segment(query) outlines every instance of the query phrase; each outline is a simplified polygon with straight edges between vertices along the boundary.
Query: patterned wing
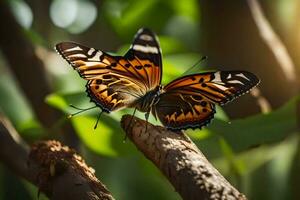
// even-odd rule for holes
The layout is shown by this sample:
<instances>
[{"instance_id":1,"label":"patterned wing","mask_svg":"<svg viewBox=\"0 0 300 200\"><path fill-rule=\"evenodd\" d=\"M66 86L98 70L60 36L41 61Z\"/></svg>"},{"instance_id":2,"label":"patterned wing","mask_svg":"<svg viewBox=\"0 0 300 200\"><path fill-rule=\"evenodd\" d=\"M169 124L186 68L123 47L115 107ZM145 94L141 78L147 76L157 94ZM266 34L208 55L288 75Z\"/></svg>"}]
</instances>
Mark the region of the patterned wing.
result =
<instances>
[{"instance_id":1,"label":"patterned wing","mask_svg":"<svg viewBox=\"0 0 300 200\"><path fill-rule=\"evenodd\" d=\"M146 87L141 80L141 77L136 69L131 64L128 60L120 56L112 56L102 51L87 47L83 45L72 42L63 42L56 45L56 50L63 58L67 60L70 65L76 70L77 70L81 77L87 80L99 79L105 74L116 74L124 76L130 78L134 82L140 86L141 88L146 89Z\"/></svg>"},{"instance_id":2,"label":"patterned wing","mask_svg":"<svg viewBox=\"0 0 300 200\"><path fill-rule=\"evenodd\" d=\"M108 112L125 107L129 107L139 98L143 97L146 93L159 85L161 78L161 55L159 45L154 34L149 29L140 29L136 35L133 43L131 47L124 57L120 56L112 56L102 51L87 47L83 45L72 42L63 42L56 45L56 49L59 54L71 64L74 69L77 70L81 77L89 81L86 86L88 94L92 101L102 108L104 111Z\"/></svg>"},{"instance_id":3,"label":"patterned wing","mask_svg":"<svg viewBox=\"0 0 300 200\"><path fill-rule=\"evenodd\" d=\"M258 78L250 72L242 71L219 71L217 72L212 72L190 75L177 79L173 81L164 87L164 91L161 95L159 101L156 105L153 114L157 115L162 123L167 127L171 129L176 130L191 128L200 128L210 122L215 112L214 103L222 105L247 92L253 87L257 85L259 82Z\"/></svg>"},{"instance_id":4,"label":"patterned wing","mask_svg":"<svg viewBox=\"0 0 300 200\"><path fill-rule=\"evenodd\" d=\"M91 100L97 105L102 108L102 110L109 113L109 112L120 109L126 107L130 107L136 100L136 99L140 98L141 92L137 85L130 80L120 75L114 74L105 74L97 79L89 80L86 86L86 91Z\"/></svg>"},{"instance_id":5,"label":"patterned wing","mask_svg":"<svg viewBox=\"0 0 300 200\"><path fill-rule=\"evenodd\" d=\"M154 33L148 29L142 27L137 33L134 38L134 40L128 52L124 56L128 61L137 71L145 85L151 90L155 88L160 85L161 81L162 73L162 65L161 50L159 46L159 43Z\"/></svg>"},{"instance_id":6,"label":"patterned wing","mask_svg":"<svg viewBox=\"0 0 300 200\"><path fill-rule=\"evenodd\" d=\"M164 126L172 130L178 130L192 128L192 129L199 128L206 125L213 119L215 111L215 105L203 96L199 95L195 96L182 94L178 93L169 93L167 92L162 94L158 103L152 111L153 115L158 117Z\"/></svg>"}]
</instances>

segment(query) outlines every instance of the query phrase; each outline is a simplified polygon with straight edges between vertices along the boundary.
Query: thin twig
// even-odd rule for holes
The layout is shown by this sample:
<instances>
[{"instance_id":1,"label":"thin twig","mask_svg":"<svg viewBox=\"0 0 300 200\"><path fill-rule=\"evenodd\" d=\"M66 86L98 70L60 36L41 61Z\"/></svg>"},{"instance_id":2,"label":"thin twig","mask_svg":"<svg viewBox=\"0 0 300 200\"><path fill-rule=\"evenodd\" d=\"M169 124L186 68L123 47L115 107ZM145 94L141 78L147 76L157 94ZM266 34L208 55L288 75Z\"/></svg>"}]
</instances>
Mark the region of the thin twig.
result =
<instances>
[{"instance_id":1,"label":"thin twig","mask_svg":"<svg viewBox=\"0 0 300 200\"><path fill-rule=\"evenodd\" d=\"M282 42L279 37L272 28L270 24L265 16L259 3L257 0L247 0L248 4L254 20L256 24L261 36L266 44L270 49L273 53L277 61L280 65L284 74L289 81L295 81L296 79L296 69L294 64L285 46Z\"/></svg>"},{"instance_id":2,"label":"thin twig","mask_svg":"<svg viewBox=\"0 0 300 200\"><path fill-rule=\"evenodd\" d=\"M147 125L148 129L145 133L146 121L134 117L132 125L127 131L127 135L141 152L159 168L166 177L172 184L176 190L185 200L208 199L212 199L216 200L220 199L229 199L234 200L239 199L244 200L247 198L231 185L209 162L193 142L181 132L177 133L170 131L165 128L159 126L155 126L149 123ZM121 123L124 131L129 124L131 116L127 115L122 118Z\"/></svg>"}]
</instances>

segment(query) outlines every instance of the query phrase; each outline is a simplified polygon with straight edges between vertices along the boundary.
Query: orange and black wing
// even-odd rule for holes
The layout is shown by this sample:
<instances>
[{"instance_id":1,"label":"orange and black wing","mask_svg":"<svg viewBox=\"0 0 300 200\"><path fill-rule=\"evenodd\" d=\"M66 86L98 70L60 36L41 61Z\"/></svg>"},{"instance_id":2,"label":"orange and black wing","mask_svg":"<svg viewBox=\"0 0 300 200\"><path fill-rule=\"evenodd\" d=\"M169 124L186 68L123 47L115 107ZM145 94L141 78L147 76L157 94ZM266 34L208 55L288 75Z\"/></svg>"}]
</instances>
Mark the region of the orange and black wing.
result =
<instances>
[{"instance_id":1,"label":"orange and black wing","mask_svg":"<svg viewBox=\"0 0 300 200\"><path fill-rule=\"evenodd\" d=\"M147 86L149 90L153 90L155 88L160 85L161 81L162 73L162 59L160 46L155 34L147 28L141 28L136 34L133 42L129 50L124 57L137 71L139 75L140 80Z\"/></svg>"},{"instance_id":2,"label":"orange and black wing","mask_svg":"<svg viewBox=\"0 0 300 200\"><path fill-rule=\"evenodd\" d=\"M92 101L101 107L104 111L108 112L126 107L129 107L135 103L137 99L141 98L149 91L159 85L161 77L161 55L158 42L152 32L147 29L140 29L136 35L133 44L125 56L112 56L102 51L72 42L63 42L56 45L56 50L80 75L80 76L88 81L86 86L88 94Z\"/></svg>"},{"instance_id":3,"label":"orange and black wing","mask_svg":"<svg viewBox=\"0 0 300 200\"><path fill-rule=\"evenodd\" d=\"M121 109L127 107L131 107L132 104L143 95L143 91L141 91L139 87L131 80L125 77L115 74L105 74L97 79L89 80L86 86L86 91L91 100L97 105L104 111L109 113L109 112Z\"/></svg>"},{"instance_id":4,"label":"orange and black wing","mask_svg":"<svg viewBox=\"0 0 300 200\"><path fill-rule=\"evenodd\" d=\"M185 76L173 81L164 87L164 92L160 95L160 99L153 111L154 113L166 127L174 130L178 130L190 128L200 128L210 122L215 112L215 103L222 105L249 91L252 87L256 86L259 82L258 78L252 73L244 71L219 71L215 72L210 72Z\"/></svg>"},{"instance_id":5,"label":"orange and black wing","mask_svg":"<svg viewBox=\"0 0 300 200\"><path fill-rule=\"evenodd\" d=\"M109 112L122 108L129 107L139 98L145 95L148 89L148 87L141 81L140 76L136 69L128 62L128 60L120 56L112 56L102 51L87 47L83 45L71 42L63 42L56 45L56 49L80 75L84 79L88 80L86 87L87 92L92 101L102 108L104 111Z\"/></svg>"},{"instance_id":6,"label":"orange and black wing","mask_svg":"<svg viewBox=\"0 0 300 200\"><path fill-rule=\"evenodd\" d=\"M215 105L203 96L199 95L188 95L177 93L170 93L166 92L166 93L161 94L160 99L158 103L152 111L153 115L158 117L162 124L169 129L174 130L179 130L191 128L193 129L202 127L209 123L213 119L215 112Z\"/></svg>"}]
</instances>

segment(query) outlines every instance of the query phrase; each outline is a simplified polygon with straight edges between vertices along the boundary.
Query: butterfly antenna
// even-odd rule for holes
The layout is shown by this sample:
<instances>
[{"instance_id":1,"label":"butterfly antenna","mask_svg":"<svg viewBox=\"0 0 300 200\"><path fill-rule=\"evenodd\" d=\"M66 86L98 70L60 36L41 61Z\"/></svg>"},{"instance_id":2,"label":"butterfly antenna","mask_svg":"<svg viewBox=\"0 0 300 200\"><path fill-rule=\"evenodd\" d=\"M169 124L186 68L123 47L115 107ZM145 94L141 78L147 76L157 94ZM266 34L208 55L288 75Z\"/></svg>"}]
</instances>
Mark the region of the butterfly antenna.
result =
<instances>
[{"instance_id":1,"label":"butterfly antenna","mask_svg":"<svg viewBox=\"0 0 300 200\"><path fill-rule=\"evenodd\" d=\"M70 103L70 107L74 108L78 110L79 110L79 111L68 115L68 117L69 119L76 115L89 110L96 108L98 106L94 106L89 108L82 109L84 108L79 108L71 104Z\"/></svg>"},{"instance_id":2,"label":"butterfly antenna","mask_svg":"<svg viewBox=\"0 0 300 200\"><path fill-rule=\"evenodd\" d=\"M97 118L97 119L96 123L94 127L94 129L96 129L101 115L103 112L103 111L102 109Z\"/></svg>"},{"instance_id":3,"label":"butterfly antenna","mask_svg":"<svg viewBox=\"0 0 300 200\"><path fill-rule=\"evenodd\" d=\"M206 56L201 57L192 67L191 67L182 74L185 75L186 75L191 71L200 63L204 60L205 60L209 57Z\"/></svg>"},{"instance_id":4,"label":"butterfly antenna","mask_svg":"<svg viewBox=\"0 0 300 200\"><path fill-rule=\"evenodd\" d=\"M125 131L125 136L123 141L125 142L127 138L127 133L128 129L131 125L132 121L137 109L137 107L135 107L134 111L130 119L129 123L126 128Z\"/></svg>"}]
</instances>

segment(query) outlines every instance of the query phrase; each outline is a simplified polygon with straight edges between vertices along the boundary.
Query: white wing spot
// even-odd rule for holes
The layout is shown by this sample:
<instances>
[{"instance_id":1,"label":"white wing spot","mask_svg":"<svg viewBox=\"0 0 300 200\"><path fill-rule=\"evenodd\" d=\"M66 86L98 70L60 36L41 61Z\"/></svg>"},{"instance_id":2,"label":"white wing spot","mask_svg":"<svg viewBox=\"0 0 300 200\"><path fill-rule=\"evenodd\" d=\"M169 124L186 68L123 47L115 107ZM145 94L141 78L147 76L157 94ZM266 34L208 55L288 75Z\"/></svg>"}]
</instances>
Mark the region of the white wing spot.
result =
<instances>
[{"instance_id":1,"label":"white wing spot","mask_svg":"<svg viewBox=\"0 0 300 200\"><path fill-rule=\"evenodd\" d=\"M81 58L85 58L87 57L83 54L73 54L68 56L70 58L76 57Z\"/></svg>"},{"instance_id":2,"label":"white wing spot","mask_svg":"<svg viewBox=\"0 0 300 200\"><path fill-rule=\"evenodd\" d=\"M241 77L245 79L250 81L250 79L246 77L243 73L238 73L240 74L236 74L236 76Z\"/></svg>"},{"instance_id":3,"label":"white wing spot","mask_svg":"<svg viewBox=\"0 0 300 200\"><path fill-rule=\"evenodd\" d=\"M94 66L107 66L105 64L97 62L85 62L85 64L87 67Z\"/></svg>"},{"instance_id":4,"label":"white wing spot","mask_svg":"<svg viewBox=\"0 0 300 200\"><path fill-rule=\"evenodd\" d=\"M137 34L138 34L142 33L144 29L142 28L138 30Z\"/></svg>"},{"instance_id":5,"label":"white wing spot","mask_svg":"<svg viewBox=\"0 0 300 200\"><path fill-rule=\"evenodd\" d=\"M153 41L153 37L149 35L145 34L142 34L142 36L141 34L139 38L146 41Z\"/></svg>"},{"instance_id":6,"label":"white wing spot","mask_svg":"<svg viewBox=\"0 0 300 200\"><path fill-rule=\"evenodd\" d=\"M132 48L137 51L140 51L146 53L153 53L158 54L159 52L158 48L150 46L144 46L136 44L132 46Z\"/></svg>"},{"instance_id":7,"label":"white wing spot","mask_svg":"<svg viewBox=\"0 0 300 200\"><path fill-rule=\"evenodd\" d=\"M79 50L84 50L78 46L68 49L67 49L62 52L69 52Z\"/></svg>"},{"instance_id":8,"label":"white wing spot","mask_svg":"<svg viewBox=\"0 0 300 200\"><path fill-rule=\"evenodd\" d=\"M237 80L230 80L226 82L231 83L236 83L244 85L243 84L241 81Z\"/></svg>"},{"instance_id":9,"label":"white wing spot","mask_svg":"<svg viewBox=\"0 0 300 200\"><path fill-rule=\"evenodd\" d=\"M231 74L229 73L226 79L230 79L231 78Z\"/></svg>"},{"instance_id":10,"label":"white wing spot","mask_svg":"<svg viewBox=\"0 0 300 200\"><path fill-rule=\"evenodd\" d=\"M101 51L97 51L96 55L94 57L87 59L90 61L100 61L100 57L103 53Z\"/></svg>"},{"instance_id":11,"label":"white wing spot","mask_svg":"<svg viewBox=\"0 0 300 200\"><path fill-rule=\"evenodd\" d=\"M88 55L92 55L95 50L94 48L90 48L88 52L87 53Z\"/></svg>"},{"instance_id":12,"label":"white wing spot","mask_svg":"<svg viewBox=\"0 0 300 200\"><path fill-rule=\"evenodd\" d=\"M228 89L228 88L222 85L217 84L213 84L214 86L224 91Z\"/></svg>"},{"instance_id":13,"label":"white wing spot","mask_svg":"<svg viewBox=\"0 0 300 200\"><path fill-rule=\"evenodd\" d=\"M213 80L212 79L213 82L222 83L223 84L223 82L222 82L220 72L218 71L219 72L215 72L214 75L215 76Z\"/></svg>"}]
</instances>

